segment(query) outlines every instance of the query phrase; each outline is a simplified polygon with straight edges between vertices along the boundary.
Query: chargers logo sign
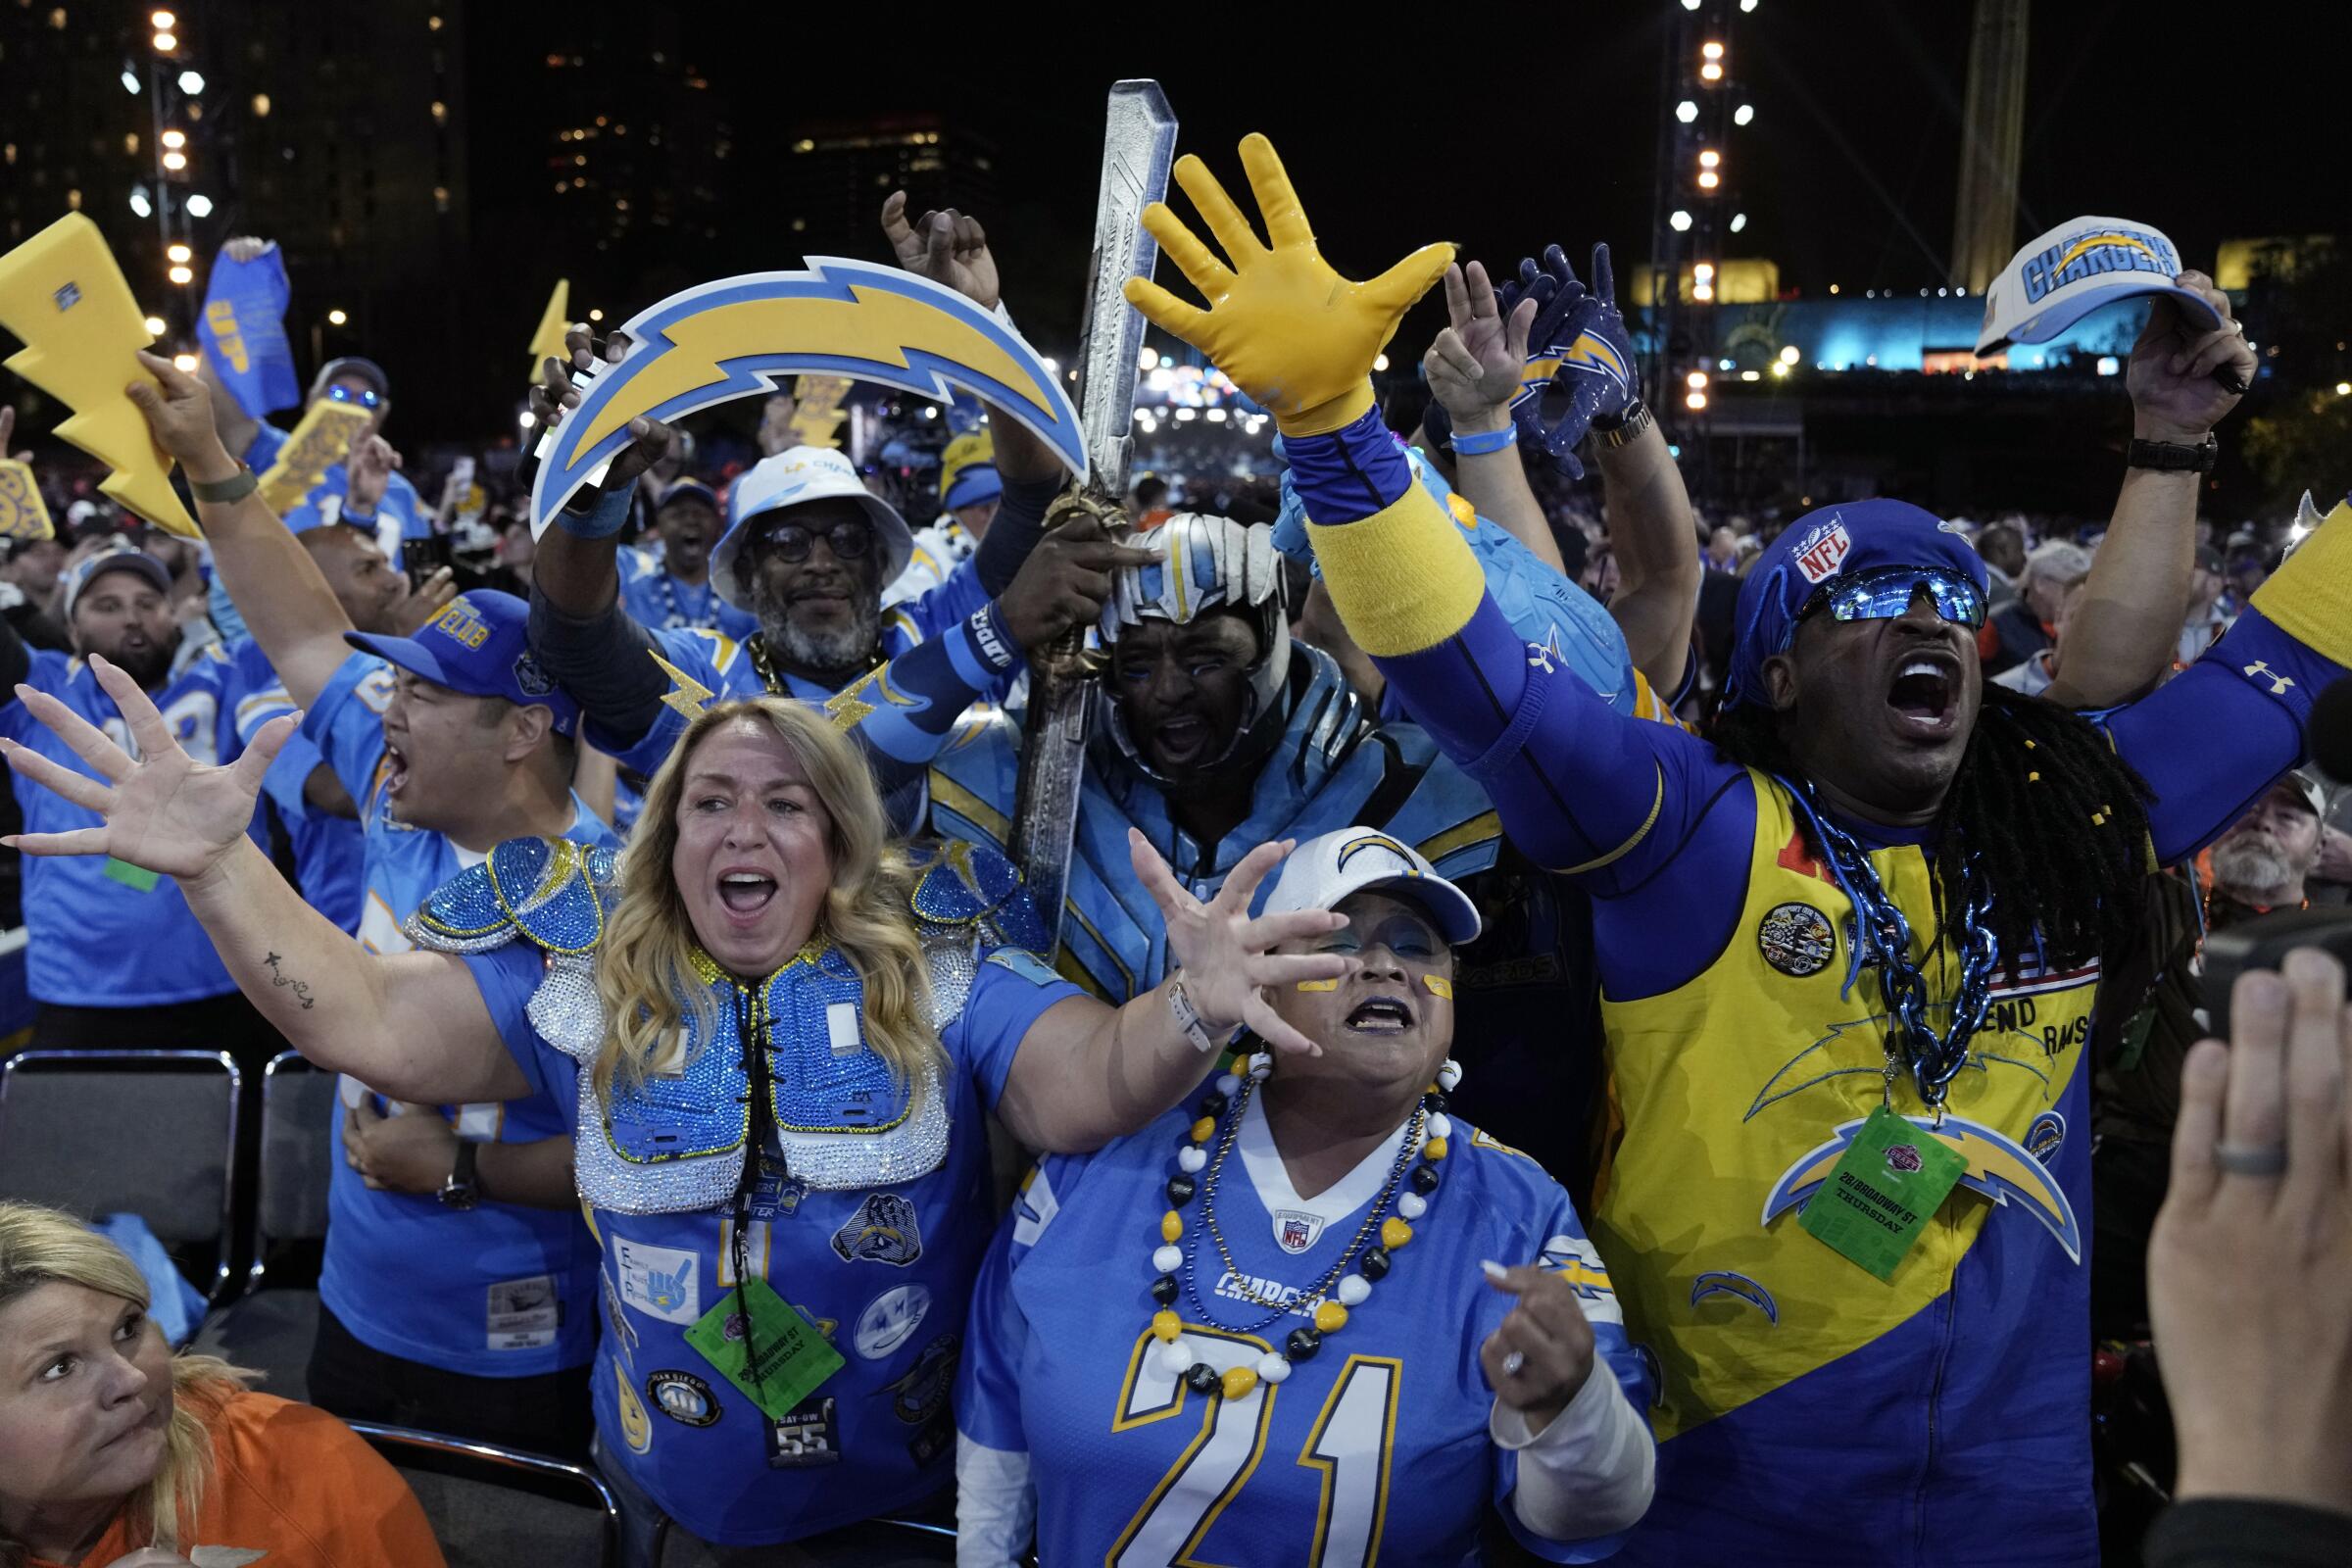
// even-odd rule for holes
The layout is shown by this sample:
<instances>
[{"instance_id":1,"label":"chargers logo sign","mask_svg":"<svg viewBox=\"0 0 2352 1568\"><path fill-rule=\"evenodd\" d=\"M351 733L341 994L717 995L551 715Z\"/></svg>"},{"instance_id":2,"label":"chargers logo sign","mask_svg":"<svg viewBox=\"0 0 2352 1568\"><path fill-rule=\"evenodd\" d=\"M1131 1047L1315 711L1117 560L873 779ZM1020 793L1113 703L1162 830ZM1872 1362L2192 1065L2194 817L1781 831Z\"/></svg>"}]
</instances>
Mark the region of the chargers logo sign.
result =
<instances>
[{"instance_id":1,"label":"chargers logo sign","mask_svg":"<svg viewBox=\"0 0 2352 1568\"><path fill-rule=\"evenodd\" d=\"M1587 328L1570 346L1558 352L1529 357L1524 367L1520 392L1511 401L1514 408L1534 397L1540 397L1546 386L1563 371L1598 376L1619 389L1631 388L1631 372L1617 347L1598 333Z\"/></svg>"},{"instance_id":2,"label":"chargers logo sign","mask_svg":"<svg viewBox=\"0 0 2352 1568\"><path fill-rule=\"evenodd\" d=\"M2103 226L2069 236L2026 261L2021 272L2021 283L2028 304L2037 304L2057 289L2093 275L2122 271L2147 271L2171 277L2180 272L2179 259L2163 235L2118 226Z\"/></svg>"},{"instance_id":3,"label":"chargers logo sign","mask_svg":"<svg viewBox=\"0 0 2352 1568\"><path fill-rule=\"evenodd\" d=\"M901 270L837 258L810 257L807 270L744 274L689 288L637 315L620 328L632 345L620 363L596 371L558 429L534 481L530 508L534 534L541 533L564 504L631 440L628 425L639 416L672 421L726 400L770 390L781 375L808 371L876 381L945 402L958 386L1017 418L1054 449L1081 481L1089 469L1077 415L1057 376L1017 333L954 290Z\"/></svg>"},{"instance_id":4,"label":"chargers logo sign","mask_svg":"<svg viewBox=\"0 0 2352 1568\"><path fill-rule=\"evenodd\" d=\"M1923 1134L1943 1142L1968 1161L1958 1186L1976 1191L1999 1206L2020 1203L2054 1235L2072 1262L2081 1262L2082 1239L2070 1203L2056 1176L2030 1151L1991 1128L1949 1113L1938 1130L1928 1116L1907 1117ZM1833 1139L1806 1153L1787 1169L1766 1197L1759 1223L1767 1225L1783 1212L1802 1206L1829 1174L1865 1121L1858 1118L1839 1124Z\"/></svg>"}]
</instances>

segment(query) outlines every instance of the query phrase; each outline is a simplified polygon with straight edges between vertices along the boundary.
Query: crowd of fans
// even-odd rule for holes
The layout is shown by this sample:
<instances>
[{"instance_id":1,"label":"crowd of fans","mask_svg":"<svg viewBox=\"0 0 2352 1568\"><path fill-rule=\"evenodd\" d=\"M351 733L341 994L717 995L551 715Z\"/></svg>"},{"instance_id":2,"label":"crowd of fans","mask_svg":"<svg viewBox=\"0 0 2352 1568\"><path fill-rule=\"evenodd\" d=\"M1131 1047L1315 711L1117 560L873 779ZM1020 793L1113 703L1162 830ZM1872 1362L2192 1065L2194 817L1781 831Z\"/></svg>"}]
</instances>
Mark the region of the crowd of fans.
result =
<instances>
[{"instance_id":1,"label":"crowd of fans","mask_svg":"<svg viewBox=\"0 0 2352 1568\"><path fill-rule=\"evenodd\" d=\"M2155 1343L2184 1401L2175 1474L2116 1463L2182 1500L2148 1547L2162 1561L2322 1561L2341 1545L2345 1230L2343 974L2318 957L2240 982L2231 1054L2210 1045L2198 955L2208 931L2352 896L2335 785L2304 765L2312 702L2347 661L2345 521L2308 537L2200 518L2198 472L2132 466L2108 519L1942 518L1884 497L1763 515L1702 514L1642 401L1604 246L1581 279L1555 248L1503 287L1430 251L1362 285L1330 273L1270 147L1245 144L1264 240L1196 159L1178 172L1226 259L1160 209L1151 226L1207 310L1138 283L1136 307L1222 367L1282 430L1279 473L1147 472L1124 500L1132 531L1050 514L1067 476L1048 447L1004 413L904 405L853 455L772 397L753 449L653 422L533 540L526 451L404 465L387 374L364 357L321 365L306 395L369 412L347 456L282 517L254 489L287 438L216 373L142 355L131 397L187 480L203 543L141 526L66 466L34 454L58 536L0 542L0 653L33 1047L226 1050L254 1074L288 1047L342 1077L306 1403L258 1393L233 1342L175 1356L147 1311L160 1283L73 1219L0 1198L0 1564L437 1561L416 1500L327 1411L594 1464L619 1500L628 1564L685 1537L784 1561L900 1561L885 1516L953 1525L961 1563L1387 1560L2082 1562L2099 1555L2089 1383L2096 1340ZM1062 909L1039 908L1012 868L1035 662L1074 631L1094 646L1100 682ZM2140 441L2194 449L2236 404L2214 370L2253 365L2220 289L2185 272L2219 328L2159 298L2125 380ZM994 312L1015 295L972 218L883 214L896 261ZM1448 305L1409 433L1375 408L1366 372L1401 312L1431 286ZM575 329L531 395L536 424L559 427L618 342ZM2215 1347L2295 1333L2318 1378ZM1307 279L1325 317L1251 308Z\"/></svg>"}]
</instances>

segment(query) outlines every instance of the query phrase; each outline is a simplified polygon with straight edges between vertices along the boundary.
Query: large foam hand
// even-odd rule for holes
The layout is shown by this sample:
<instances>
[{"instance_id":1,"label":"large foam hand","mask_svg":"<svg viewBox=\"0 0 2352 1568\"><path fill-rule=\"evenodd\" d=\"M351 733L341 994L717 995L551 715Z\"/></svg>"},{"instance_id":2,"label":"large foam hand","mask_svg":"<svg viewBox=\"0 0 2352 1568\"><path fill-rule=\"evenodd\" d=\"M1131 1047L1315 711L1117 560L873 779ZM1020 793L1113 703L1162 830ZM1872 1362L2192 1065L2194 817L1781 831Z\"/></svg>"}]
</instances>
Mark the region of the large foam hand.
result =
<instances>
[{"instance_id":1,"label":"large foam hand","mask_svg":"<svg viewBox=\"0 0 2352 1568\"><path fill-rule=\"evenodd\" d=\"M1452 259L1453 247L1443 242L1422 247L1376 278L1361 283L1343 278L1320 255L1298 199L1270 141L1254 132L1241 143L1241 156L1271 244L1261 243L1251 224L1200 158L1187 155L1173 171L1226 256L1222 263L1164 204L1153 203L1142 214L1145 226L1209 306L1205 310L1187 304L1146 278L1129 278L1124 295L1148 319L1200 350L1248 395L1271 413L1286 435L1314 435L1343 428L1372 407L1371 368L1406 311L1435 284Z\"/></svg>"}]
</instances>

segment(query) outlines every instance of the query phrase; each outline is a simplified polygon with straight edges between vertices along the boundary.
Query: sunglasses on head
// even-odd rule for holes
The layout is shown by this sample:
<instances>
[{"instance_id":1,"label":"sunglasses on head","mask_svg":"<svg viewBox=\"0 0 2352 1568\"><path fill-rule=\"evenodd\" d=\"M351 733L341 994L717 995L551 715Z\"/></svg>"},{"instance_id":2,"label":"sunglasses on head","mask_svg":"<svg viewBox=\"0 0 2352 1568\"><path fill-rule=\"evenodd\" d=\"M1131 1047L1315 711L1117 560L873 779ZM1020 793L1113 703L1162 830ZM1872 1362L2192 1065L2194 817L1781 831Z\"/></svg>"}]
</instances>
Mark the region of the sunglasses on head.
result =
<instances>
[{"instance_id":1,"label":"sunglasses on head","mask_svg":"<svg viewBox=\"0 0 2352 1568\"><path fill-rule=\"evenodd\" d=\"M336 383L327 387L325 395L328 399L341 403L355 403L370 410L377 408L382 400L375 390L364 388L356 390Z\"/></svg>"},{"instance_id":2,"label":"sunglasses on head","mask_svg":"<svg viewBox=\"0 0 2352 1568\"><path fill-rule=\"evenodd\" d=\"M760 536L761 546L788 564L797 564L808 558L819 532L799 524L787 522L773 527ZM869 553L873 540L872 529L862 521L841 521L820 532L832 554L839 560L860 559Z\"/></svg>"},{"instance_id":3,"label":"sunglasses on head","mask_svg":"<svg viewBox=\"0 0 2352 1568\"><path fill-rule=\"evenodd\" d=\"M1941 568L1892 567L1861 572L1824 586L1811 598L1798 619L1826 610L1833 619L1842 622L1894 618L1906 613L1918 594L1925 590L1941 619L1973 628L1982 627L1987 615L1984 595L1972 578Z\"/></svg>"}]
</instances>

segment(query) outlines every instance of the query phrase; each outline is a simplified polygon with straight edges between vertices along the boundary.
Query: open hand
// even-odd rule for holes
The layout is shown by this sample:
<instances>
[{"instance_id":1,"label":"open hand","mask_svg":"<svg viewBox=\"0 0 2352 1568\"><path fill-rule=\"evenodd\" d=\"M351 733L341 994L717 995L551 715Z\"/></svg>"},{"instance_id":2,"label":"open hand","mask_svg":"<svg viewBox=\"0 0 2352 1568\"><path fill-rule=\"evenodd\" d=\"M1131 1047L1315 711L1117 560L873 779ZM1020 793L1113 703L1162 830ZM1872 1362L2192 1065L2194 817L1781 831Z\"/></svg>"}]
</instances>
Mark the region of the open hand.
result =
<instances>
[{"instance_id":1,"label":"open hand","mask_svg":"<svg viewBox=\"0 0 2352 1568\"><path fill-rule=\"evenodd\" d=\"M1293 910L1251 918L1248 913L1258 884L1295 847L1295 841L1261 844L1231 871L1217 895L1205 906L1176 879L1169 865L1138 829L1130 828L1131 867L1160 907L1166 926L1168 951L1210 1036L1221 1037L1245 1025L1276 1052L1320 1055L1321 1048L1276 1015L1263 993L1265 987L1340 978L1349 962L1342 954L1279 955L1272 951L1283 942L1321 936L1345 926L1347 917L1326 909Z\"/></svg>"},{"instance_id":2,"label":"open hand","mask_svg":"<svg viewBox=\"0 0 2352 1568\"><path fill-rule=\"evenodd\" d=\"M2183 1060L2169 1189L2148 1247L2150 1311L2160 1369L2172 1405L2179 1449L2178 1496L2257 1495L2352 1512L2352 1182L2345 1155L2352 1143L2352 1016L2346 1013L2344 968L2322 951L2289 952L2279 972L2240 975L2231 994L2232 1042L2201 1041ZM2223 1145L2238 1155L2276 1152L2283 1167L2266 1175L2223 1168Z\"/></svg>"},{"instance_id":3,"label":"open hand","mask_svg":"<svg viewBox=\"0 0 2352 1568\"><path fill-rule=\"evenodd\" d=\"M901 268L957 291L985 310L995 310L1001 301L999 270L980 221L954 209L927 212L911 223L906 220L906 193L900 189L885 199L880 221Z\"/></svg>"},{"instance_id":4,"label":"open hand","mask_svg":"<svg viewBox=\"0 0 2352 1568\"><path fill-rule=\"evenodd\" d=\"M2257 361L2232 314L2228 295L2201 271L2185 270L2176 280L2207 300L2220 316L2220 326L2206 330L2170 297L2156 297L2147 322L2134 345L2126 371L2126 384L2134 408L2134 436L2140 439L2196 445L2232 410L2257 372ZM2224 385L2216 374L2232 375L2237 391Z\"/></svg>"},{"instance_id":5,"label":"open hand","mask_svg":"<svg viewBox=\"0 0 2352 1568\"><path fill-rule=\"evenodd\" d=\"M1582 1309L1577 1292L1558 1272L1534 1265L1506 1268L1487 1264L1490 1286L1517 1297L1517 1303L1480 1348L1481 1366L1500 1404L1520 1410L1531 1433L1541 1433L1566 1406L1591 1376L1595 1351L1592 1331ZM1520 1358L1513 1370L1505 1371L1514 1352Z\"/></svg>"},{"instance_id":6,"label":"open hand","mask_svg":"<svg viewBox=\"0 0 2352 1568\"><path fill-rule=\"evenodd\" d=\"M1143 224L1210 308L1190 306L1149 279L1132 276L1124 285L1125 298L1153 323L1200 349L1247 394L1273 413L1286 435L1322 434L1345 427L1373 407L1370 370L1406 311L1434 285L1451 259L1452 246L1435 243L1417 250L1378 277L1361 283L1344 278L1320 256L1299 200L1270 141L1254 132L1241 143L1241 155L1271 244L1261 243L1250 223L1200 159L1187 154L1173 171L1226 255L1222 262L1162 203L1152 203L1142 214Z\"/></svg>"},{"instance_id":7,"label":"open hand","mask_svg":"<svg viewBox=\"0 0 2352 1568\"><path fill-rule=\"evenodd\" d=\"M1099 517L1080 512L1048 532L1039 541L998 601L1008 636L1025 651L1038 652L1063 632L1097 623L1113 590L1115 571L1161 561L1161 553L1145 542L1146 536L1112 537Z\"/></svg>"},{"instance_id":8,"label":"open hand","mask_svg":"<svg viewBox=\"0 0 2352 1568\"><path fill-rule=\"evenodd\" d=\"M362 437L350 451L347 462L349 483L348 508L372 514L382 501L392 473L402 466L403 461L399 453L380 435L369 434Z\"/></svg>"},{"instance_id":9,"label":"open hand","mask_svg":"<svg viewBox=\"0 0 2352 1568\"><path fill-rule=\"evenodd\" d=\"M178 745L152 701L127 674L94 654L89 668L122 714L139 755L137 759L56 698L24 684L16 688L18 699L98 775L90 778L11 740L0 739L0 754L18 773L104 818L102 825L60 832L8 835L0 843L33 856L106 856L151 871L185 879L202 875L234 850L250 826L263 777L299 721L299 714L280 715L263 726L233 765L196 764Z\"/></svg>"},{"instance_id":10,"label":"open hand","mask_svg":"<svg viewBox=\"0 0 2352 1568\"><path fill-rule=\"evenodd\" d=\"M529 410L536 430L526 439L526 449L535 449L540 433L557 427L568 411L583 402L583 390L570 384L569 370L587 371L598 364L616 365L625 357L631 342L626 333L616 331L599 343L585 327L574 327L565 334L565 357L548 357L543 361L540 381L530 389ZM601 484L585 488L571 505L583 509L585 499L624 489L668 454L672 441L671 427L661 421L640 416L628 423L632 443L615 454Z\"/></svg>"}]
</instances>

